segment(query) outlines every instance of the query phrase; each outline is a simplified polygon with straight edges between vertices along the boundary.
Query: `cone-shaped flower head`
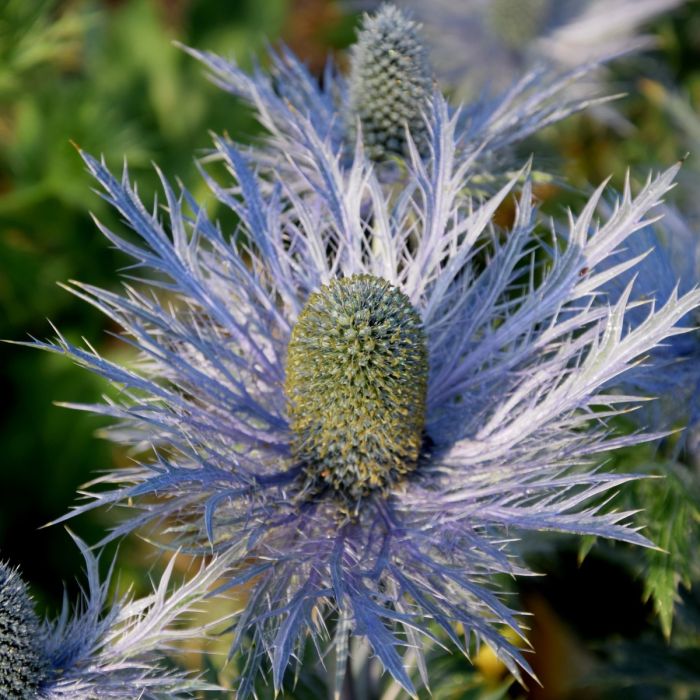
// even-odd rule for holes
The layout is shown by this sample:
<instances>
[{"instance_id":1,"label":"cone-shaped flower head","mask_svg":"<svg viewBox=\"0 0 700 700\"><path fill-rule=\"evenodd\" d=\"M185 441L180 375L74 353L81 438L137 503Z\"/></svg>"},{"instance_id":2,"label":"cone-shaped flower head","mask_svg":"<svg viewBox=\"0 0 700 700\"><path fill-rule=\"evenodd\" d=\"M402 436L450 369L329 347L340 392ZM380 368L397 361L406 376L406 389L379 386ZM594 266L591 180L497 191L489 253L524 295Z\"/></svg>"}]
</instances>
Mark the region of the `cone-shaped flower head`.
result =
<instances>
[{"instance_id":1,"label":"cone-shaped flower head","mask_svg":"<svg viewBox=\"0 0 700 700\"><path fill-rule=\"evenodd\" d=\"M307 168L319 147L332 152L345 172L353 166L359 125L365 153L375 160L408 155L407 132L422 156L430 149L425 116L429 114L434 82L419 24L407 13L385 3L374 16L364 16L356 44L350 50L350 76L346 79L330 61L321 82L288 49L270 50L268 72L257 66L251 75L237 65L214 54L186 49L206 65L214 82L248 103L267 133L248 154L260 172L285 171L285 187L302 193L311 190L315 173ZM510 178L506 174L518 166L513 161L514 146L537 131L585 107L589 102L569 93L572 82L592 70L592 66L578 66L571 72L532 70L519 74L520 80L509 91L494 98L484 95L454 113L460 119L460 152L473 159L472 171L481 171L469 184L475 191L493 193ZM493 58L484 51L478 61L480 67ZM434 3L423 3L419 11L428 12ZM289 158L281 159L279 153L286 153Z\"/></svg>"},{"instance_id":2,"label":"cone-shaped flower head","mask_svg":"<svg viewBox=\"0 0 700 700\"><path fill-rule=\"evenodd\" d=\"M424 426L428 368L426 340L419 315L404 293L384 280L370 275L358 275L332 281L310 296L293 329L289 343L286 382L294 454L302 463L311 486L325 482L349 501L356 501L373 490L381 490L415 467L420 451Z\"/></svg>"},{"instance_id":3,"label":"cone-shaped flower head","mask_svg":"<svg viewBox=\"0 0 700 700\"><path fill-rule=\"evenodd\" d=\"M17 571L0 561L0 698L16 700L33 700L47 673L47 663L43 655L41 627L25 584Z\"/></svg>"},{"instance_id":4,"label":"cone-shaped flower head","mask_svg":"<svg viewBox=\"0 0 700 700\"><path fill-rule=\"evenodd\" d=\"M419 34L419 25L393 5L383 5L374 16L365 15L356 44L352 47L349 92L350 119L359 121L367 154L377 160L392 154L407 155L406 129L420 149L425 145L425 114L432 89L432 74L426 49Z\"/></svg>"}]
</instances>

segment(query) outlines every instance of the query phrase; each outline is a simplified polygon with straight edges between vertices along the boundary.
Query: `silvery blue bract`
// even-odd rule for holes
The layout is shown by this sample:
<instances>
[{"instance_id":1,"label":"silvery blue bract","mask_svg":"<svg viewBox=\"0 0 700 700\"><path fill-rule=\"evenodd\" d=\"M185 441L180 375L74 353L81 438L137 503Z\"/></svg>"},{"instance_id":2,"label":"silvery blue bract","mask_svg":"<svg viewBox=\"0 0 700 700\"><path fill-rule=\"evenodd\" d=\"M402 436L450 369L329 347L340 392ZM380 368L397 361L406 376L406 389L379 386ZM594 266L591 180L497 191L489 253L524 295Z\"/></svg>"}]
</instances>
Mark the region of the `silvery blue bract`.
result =
<instances>
[{"instance_id":1,"label":"silvery blue bract","mask_svg":"<svg viewBox=\"0 0 700 700\"><path fill-rule=\"evenodd\" d=\"M650 304L662 304L676 293L685 293L700 284L700 234L674 208L664 207L662 218L658 224L646 227L627 240L624 247L609 260L610 265L634 259L638 261L633 269L614 277L606 286L610 299L614 301L620 297L626 284L631 283L636 276L632 301L639 303L638 307L630 311L630 324L641 323L649 311ZM671 338L655 349L638 369L625 376L623 385L642 395L658 398L632 414L641 424L661 429L677 426L690 428L690 437L697 430L700 419L700 340L697 329L699 318L697 312L690 312L681 322L693 332Z\"/></svg>"}]
</instances>

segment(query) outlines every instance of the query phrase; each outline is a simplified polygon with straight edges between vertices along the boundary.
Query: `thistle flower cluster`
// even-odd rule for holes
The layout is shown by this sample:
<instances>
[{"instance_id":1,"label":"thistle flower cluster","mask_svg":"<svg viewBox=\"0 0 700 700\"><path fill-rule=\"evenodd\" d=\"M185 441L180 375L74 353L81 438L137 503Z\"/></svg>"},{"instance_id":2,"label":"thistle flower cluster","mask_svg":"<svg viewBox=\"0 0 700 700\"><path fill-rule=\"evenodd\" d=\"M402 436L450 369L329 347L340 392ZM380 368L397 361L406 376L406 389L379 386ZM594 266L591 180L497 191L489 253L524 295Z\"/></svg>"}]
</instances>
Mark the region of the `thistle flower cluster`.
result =
<instances>
[{"instance_id":1,"label":"thistle flower cluster","mask_svg":"<svg viewBox=\"0 0 700 700\"><path fill-rule=\"evenodd\" d=\"M239 695L251 693L255 675L269 662L278 689L291 658L300 658L305 636L327 636L316 620L337 617L335 644L342 669L348 633L366 637L386 669L411 693L415 689L397 649L405 635L420 654L421 638L435 622L468 653L452 629L459 622L469 638L490 643L514 672L529 667L519 651L496 627L502 623L522 634L516 616L494 595L492 574L523 570L504 550L503 535L535 529L587 533L645 544L623 513L605 512L587 502L632 477L593 470L587 464L596 453L644 439L641 435L611 439L591 410L601 405L614 415L618 400L603 388L664 339L682 332L675 324L700 302L699 291L672 297L631 329L627 323L631 285L613 307L593 303L611 274L598 268L637 230L671 185L677 167L652 180L635 199L627 191L604 223L594 226L592 218L603 191L597 191L579 218L572 218L566 247L535 274L532 264L536 217L526 179L513 228L503 240L491 224L494 213L528 172L520 173L495 196L478 205L463 190L469 169L455 156L456 124L439 99L429 120L430 157L423 161L415 150L402 191L389 200L365 158L357 159L350 173L339 170L320 148L311 164L318 176L314 199L281 198L285 182L263 183L232 144L217 142L237 186L237 199L218 187L226 202L235 201L241 223L228 239L184 190L178 198L164 179L167 221L144 207L127 178L114 179L103 164L85 155L87 165L141 244L102 228L113 243L154 274L152 295L128 286L124 296L80 284L73 289L119 323L145 355L141 371L121 367L62 338L43 347L69 356L122 386L121 400L93 408L120 421L114 437L137 445L151 435L159 460L103 478L109 488L73 513L109 503L138 502L138 513L116 533L166 518L179 522L183 547L226 553L232 566L230 586L255 579L255 586L235 624L234 650L245 655ZM335 491L308 490L308 475L317 469L313 447L305 453L308 425L299 426L283 384L295 329L321 304L333 316L328 289L370 276L401 291L420 317L429 359L423 445L417 469L412 456L403 475L374 490L355 482L355 517L343 517ZM353 434L344 430L345 403L326 404L326 426L336 421L338 444L322 467L337 483L360 471ZM336 366L331 338L329 354L320 350L306 370L325 382ZM358 401L356 420L365 421L367 435L382 434L385 417ZM401 333L415 336L413 314L402 311ZM347 314L336 313L336 333L347 327ZM415 429L411 409L404 415L406 433ZM632 259L616 267L618 275L635 265ZM406 308L399 295L390 303ZM164 285L169 299L157 296Z\"/></svg>"},{"instance_id":2,"label":"thistle flower cluster","mask_svg":"<svg viewBox=\"0 0 700 700\"><path fill-rule=\"evenodd\" d=\"M78 364L112 381L120 391L101 405L78 406L114 418L112 439L142 449L152 445L154 457L102 476L88 501L65 518L105 504L128 505L130 514L104 541L144 527L157 538L165 523L176 544L195 556L216 553L215 573L201 574L197 591L221 575L227 588L250 584L249 593L232 623L232 652L242 660L238 696L254 694L257 675L270 671L276 692L283 687L287 668L301 658L310 637L321 654L333 648L337 671L334 689L338 695L348 659L349 637L363 637L380 663L408 693L415 694L417 680L428 686L423 650L439 628L467 657L475 644L489 643L516 676L531 671L519 648L503 630L525 638L518 615L500 597L495 575L527 573L511 543L531 531L553 530L650 544L630 522L631 513L611 511L599 499L634 476L608 473L596 465L599 453L657 437L653 434L614 436L607 420L625 409L631 397L609 392L658 345L689 330L679 324L700 305L700 290L672 291L640 317L633 279L611 300L610 281L631 276L638 259L615 256L655 215L673 184L678 164L648 181L635 197L628 186L601 218L595 218L605 193L604 185L591 196L580 214L551 229L534 206L529 164L506 177L485 196L473 196L483 178L484 159L581 105L553 104L565 82L558 79L539 91L535 73L497 102L463 110L451 107L439 93L422 93L423 126L415 127L416 113L400 112L408 100L388 90L406 141L381 147L401 154L401 175L388 184L375 164L377 139L359 132L354 151L348 158L346 129L359 98L349 97L343 81L329 67L323 89L317 86L291 54L272 55L273 73L248 75L217 56L199 54L225 88L253 102L267 133L259 145L245 149L215 137L213 153L206 159L202 171L214 197L237 216L233 230L224 231L184 187L176 191L162 174L163 205L150 208L140 199L126 169L116 178L104 162L82 153L105 199L116 209L129 232L114 231L98 223L107 239L134 262L138 283L125 282L122 293L73 282L69 288L121 327L140 361L126 367L59 336L33 345L72 358ZM389 40L419 60L416 78L404 81L410 95L424 79L412 23L389 6L364 25L351 95L367 77L395 80L401 61L375 66L376 74L361 73L362 55ZM117 653L140 648L137 637L118 644L108 631L125 612L104 624L83 658L98 658L95 674ZM515 202L515 215L506 232L493 222L505 202ZM152 676L141 670L114 680L130 690ZM224 163L230 179L222 183L206 172L206 160ZM407 670L404 648L416 656L418 680ZM403 37L382 28L389 20L412 31Z\"/></svg>"}]
</instances>

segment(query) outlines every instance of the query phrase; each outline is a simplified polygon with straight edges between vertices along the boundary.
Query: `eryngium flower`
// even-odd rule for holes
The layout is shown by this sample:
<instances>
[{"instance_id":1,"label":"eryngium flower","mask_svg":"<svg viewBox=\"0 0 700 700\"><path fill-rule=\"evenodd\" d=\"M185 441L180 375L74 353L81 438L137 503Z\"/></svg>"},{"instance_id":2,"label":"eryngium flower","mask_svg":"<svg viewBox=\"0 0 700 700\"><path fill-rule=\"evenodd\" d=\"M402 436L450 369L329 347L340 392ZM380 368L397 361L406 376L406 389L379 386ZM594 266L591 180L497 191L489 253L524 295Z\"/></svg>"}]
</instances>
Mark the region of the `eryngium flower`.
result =
<instances>
[{"instance_id":1,"label":"eryngium flower","mask_svg":"<svg viewBox=\"0 0 700 700\"><path fill-rule=\"evenodd\" d=\"M352 71L348 82L329 62L321 84L288 49L269 52L270 72L257 67L250 76L236 64L214 54L186 48L188 52L205 64L216 84L249 103L267 134L246 153L259 168L265 170L286 170L285 180L289 188L295 181L297 190L309 190L314 172L306 172L306 163L314 160L314 152L322 147L332 153L344 169L349 169L355 156L358 117L364 139L364 148L375 159L394 154L408 156L407 127L420 152L428 145L422 115L430 109L430 69L416 23L392 5L384 5L377 16L366 17L357 43L351 50ZM504 184L503 175L513 169L512 148L534 133L587 106L591 101L564 95L574 82L595 68L589 63L568 72L537 70L523 71L508 89L496 97L475 99L454 114L460 121L457 148L466 156L471 156L480 173L470 181L470 186L481 191L494 183Z\"/></svg>"},{"instance_id":2,"label":"eryngium flower","mask_svg":"<svg viewBox=\"0 0 700 700\"><path fill-rule=\"evenodd\" d=\"M649 37L639 34L640 27L658 15L681 4L685 0L436 0L428 3L421 0L396 0L396 4L413 12L424 24L424 33L429 44L435 70L448 87L455 88L460 98L471 98L484 88L504 89L520 78L524 72L540 62L562 70L654 45ZM363 7L376 6L377 1L349 0Z\"/></svg>"},{"instance_id":3,"label":"eryngium flower","mask_svg":"<svg viewBox=\"0 0 700 700\"><path fill-rule=\"evenodd\" d=\"M427 51L418 32L418 26L393 5L384 5L374 17L366 15L356 43L351 49L351 68L349 86L350 128L359 120L367 155L378 160L388 154L408 155L405 130L410 131L413 140L420 148L425 140L425 122L423 114L427 108L432 88L432 72L429 65Z\"/></svg>"},{"instance_id":4,"label":"eryngium flower","mask_svg":"<svg viewBox=\"0 0 700 700\"><path fill-rule=\"evenodd\" d=\"M140 698L147 700L194 697L196 691L220 689L174 668L169 669L162 664L163 657L177 641L201 637L207 633L209 625L192 628L176 628L172 624L199 604L227 568L224 560L215 561L170 593L168 588L176 558L172 558L152 595L137 600L128 594L107 604L111 574L102 582L98 570L98 561L83 542L74 537L85 558L88 584L82 603L72 611L66 599L58 619L38 621L24 583L16 571L0 563L0 697L4 700L80 700Z\"/></svg>"},{"instance_id":5,"label":"eryngium flower","mask_svg":"<svg viewBox=\"0 0 700 700\"><path fill-rule=\"evenodd\" d=\"M347 171L322 143L310 148L304 165L315 196L299 198L281 170L257 175L232 144L218 139L216 146L234 181L225 187L208 178L214 195L237 214L237 227L225 235L186 190L178 196L163 177L165 209L147 210L127 176L114 178L103 163L85 155L86 164L131 232L123 235L100 226L109 241L131 258L139 287L127 284L123 295L76 282L71 288L123 328L125 340L140 352L140 360L124 367L62 338L38 346L67 355L119 386L117 398L86 408L118 419L112 437L157 456L104 476L92 500L71 513L118 502L136 510L112 535L150 524L155 532L165 525L192 551L225 553L233 568L227 585L249 584L249 594L234 622L233 650L243 659L238 695L249 695L258 671L271 666L275 688L280 688L290 659L300 659L306 638L335 645L339 684L347 662L348 634L364 636L385 668L409 693L415 690L400 650L409 645L421 659L422 641L437 624L466 655L481 641L490 644L513 672L529 667L518 649L502 635L502 624L522 635L516 614L498 597L494 575L522 573L510 543L532 529L585 533L646 545L647 541L628 522L630 514L604 509L599 496L633 477L603 472L596 464L596 454L645 439L643 435L612 437L605 421L629 404L603 388L666 338L684 332L674 324L700 303L700 290L672 296L632 328L627 325L629 288L613 306L598 303L601 285L632 267L634 260L602 273L600 267L641 226L671 186L677 166L650 181L635 198L627 190L603 223L592 221L604 188L597 191L579 217L570 216L566 243L543 247L526 170L481 204L468 197L471 160L457 150L459 118L437 97L426 125L429 139L424 157L411 145L406 177L384 189L361 151ZM494 213L523 181L513 227L505 234L492 225ZM419 660L420 678L428 684L426 666Z\"/></svg>"}]
</instances>

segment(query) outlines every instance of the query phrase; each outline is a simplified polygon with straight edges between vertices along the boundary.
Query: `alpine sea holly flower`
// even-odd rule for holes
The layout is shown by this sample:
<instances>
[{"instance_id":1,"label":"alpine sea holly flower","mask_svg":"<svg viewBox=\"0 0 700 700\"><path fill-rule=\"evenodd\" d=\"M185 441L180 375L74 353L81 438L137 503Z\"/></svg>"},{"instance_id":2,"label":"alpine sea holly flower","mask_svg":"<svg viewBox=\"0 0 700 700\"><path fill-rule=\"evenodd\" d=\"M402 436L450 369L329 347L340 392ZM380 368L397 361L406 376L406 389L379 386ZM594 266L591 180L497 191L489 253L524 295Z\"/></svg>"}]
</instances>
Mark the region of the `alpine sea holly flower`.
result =
<instances>
[{"instance_id":1,"label":"alpine sea holly flower","mask_svg":"<svg viewBox=\"0 0 700 700\"><path fill-rule=\"evenodd\" d=\"M84 154L87 166L132 233L121 235L100 225L110 242L130 257L137 285L126 284L123 295L76 282L70 288L123 327L125 341L140 352L140 361L124 367L63 338L37 346L68 356L112 381L121 391L106 403L81 407L116 418L113 438L143 450L150 445L156 457L99 478L91 500L65 517L102 505L121 503L133 512L107 539L137 528L167 529L190 552L225 554L232 568L226 586L249 584L249 594L233 624L233 649L243 659L238 695L250 695L256 675L269 663L278 690L291 659L300 659L306 638L335 645L339 690L348 654L348 635L364 637L389 673L409 692L415 692L400 649L411 646L423 684L429 681L421 649L435 624L467 655L481 641L491 645L514 673L528 666L517 647L501 634L502 624L521 634L517 616L498 597L493 575L524 573L509 543L533 529L585 533L647 545L647 541L628 522L630 513L603 510L598 497L633 477L602 472L595 464L598 453L646 439L640 435L612 437L605 421L628 404L605 388L661 342L684 331L675 324L700 303L700 290L673 295L630 328L630 285L612 307L598 302L602 285L633 267L634 259L604 270L606 259L643 225L672 184L678 165L650 181L635 198L628 189L603 223L592 220L604 189L596 191L579 217L570 216L566 241L552 248L540 245L541 227L526 169L482 203L468 196L471 159L460 156L460 117L435 95L428 111L426 154L419 153L409 136L406 176L384 189L361 148L347 170L324 140L309 138L303 167L314 197L299 197L284 168L254 172L248 158L226 141L216 140L218 154L234 178L231 187L206 178L215 196L236 214L237 227L225 235L186 190L177 195L163 176L165 207L148 212L125 173L120 181L100 162ZM504 236L491 222L496 211L518 184L523 182L513 226ZM277 156L295 168L296 149Z\"/></svg>"},{"instance_id":2,"label":"alpine sea holly flower","mask_svg":"<svg viewBox=\"0 0 700 700\"><path fill-rule=\"evenodd\" d=\"M441 79L463 99L472 97L485 88L504 89L520 78L524 71L543 63L559 70L566 70L588 62L605 60L609 57L653 46L650 37L638 34L640 27L658 15L680 5L685 0L437 0L427 3L416 0L396 0L398 5L411 11L425 24L424 32L430 47L435 69ZM361 7L376 6L376 2L350 0Z\"/></svg>"},{"instance_id":3,"label":"alpine sea holly flower","mask_svg":"<svg viewBox=\"0 0 700 700\"><path fill-rule=\"evenodd\" d=\"M352 167L359 125L367 155L379 160L394 155L407 155L406 128L421 150L425 142L424 113L428 111L432 87L432 68L417 24L392 5L384 4L375 16L365 17L356 43L351 49L351 72L348 80L329 62L321 84L290 51L284 48L269 53L270 72L257 67L250 76L235 63L210 53L184 48L207 66L215 83L250 104L266 133L246 154L263 170L287 168L287 183L303 190L309 187L306 163L313 160L315 150L320 147L330 149L344 169ZM455 112L460 121L458 148L466 157L472 157L480 172L470 181L473 188L483 191L488 183L503 183L503 175L513 169L512 148L534 133L587 106L591 101L563 96L569 86L595 66L583 65L570 72L535 70L524 72L508 89L496 97L474 100Z\"/></svg>"},{"instance_id":4,"label":"alpine sea holly flower","mask_svg":"<svg viewBox=\"0 0 700 700\"><path fill-rule=\"evenodd\" d=\"M84 556L87 570L88 586L81 604L72 611L66 599L58 619L40 621L34 610L25 585L17 571L0 562L0 698L12 700L81 700L139 698L146 700L194 697L194 692L220 689L180 671L162 666L162 657L180 640L194 639L207 633L209 625L192 628L175 628L172 623L194 609L226 569L225 560L214 561L169 594L168 588L176 558L171 559L154 593L142 599L135 599L128 594L106 606L111 575L103 582L100 578L97 560L83 542L74 537Z\"/></svg>"}]
</instances>

